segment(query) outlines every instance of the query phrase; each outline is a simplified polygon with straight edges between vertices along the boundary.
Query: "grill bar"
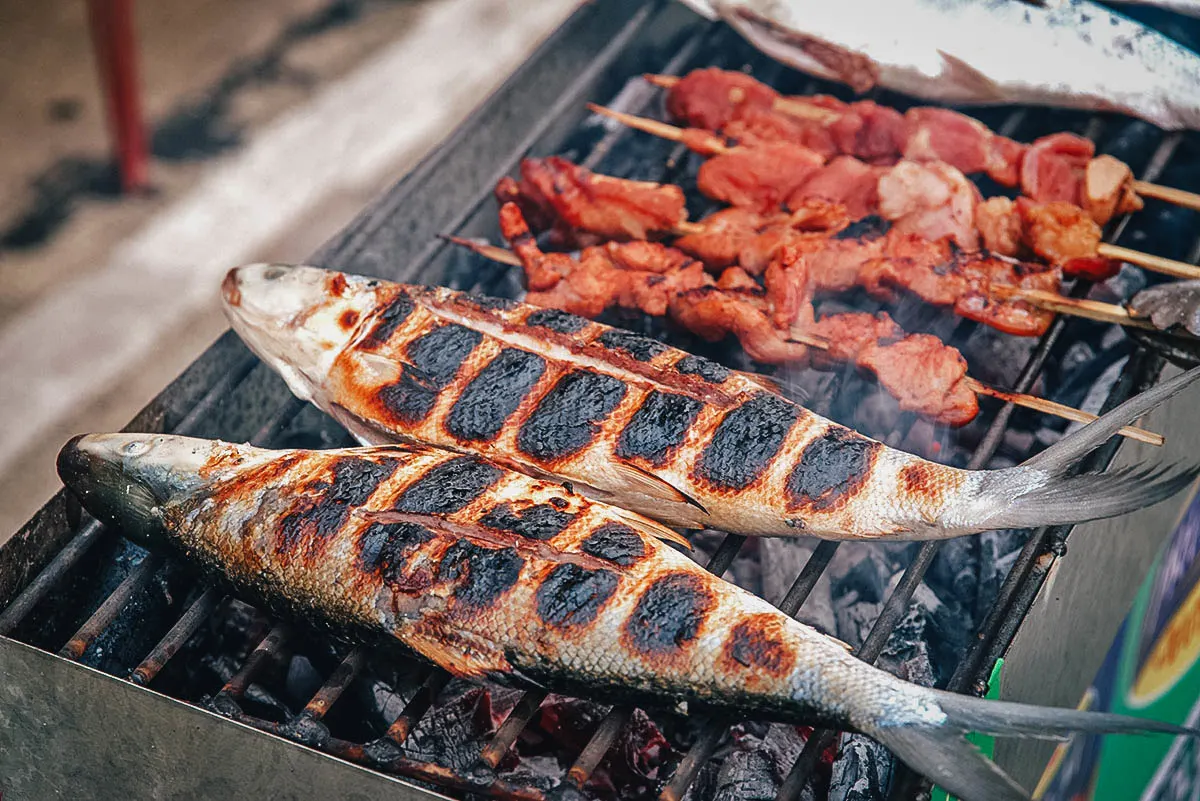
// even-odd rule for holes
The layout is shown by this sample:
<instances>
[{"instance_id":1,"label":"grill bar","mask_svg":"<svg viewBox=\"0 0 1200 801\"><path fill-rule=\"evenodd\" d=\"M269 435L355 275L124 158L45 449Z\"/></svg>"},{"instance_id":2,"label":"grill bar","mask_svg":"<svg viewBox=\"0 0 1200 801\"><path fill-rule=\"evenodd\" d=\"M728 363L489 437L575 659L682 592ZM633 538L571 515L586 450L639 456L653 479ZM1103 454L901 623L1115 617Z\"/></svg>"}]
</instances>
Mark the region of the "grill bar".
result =
<instances>
[{"instance_id":1,"label":"grill bar","mask_svg":"<svg viewBox=\"0 0 1200 801\"><path fill-rule=\"evenodd\" d=\"M145 687L157 676L169 661L213 612L222 599L222 595L216 588L209 588L203 592L152 650L133 671L129 681Z\"/></svg>"},{"instance_id":2,"label":"grill bar","mask_svg":"<svg viewBox=\"0 0 1200 801\"><path fill-rule=\"evenodd\" d=\"M523 695L487 746L481 751L480 760L489 767L494 769L536 714L548 695L545 691L528 691Z\"/></svg>"},{"instance_id":3,"label":"grill bar","mask_svg":"<svg viewBox=\"0 0 1200 801\"><path fill-rule=\"evenodd\" d=\"M0 612L0 636L7 636L58 583L101 538L105 531L104 527L95 521L89 521L79 533L73 538L66 545L5 609Z\"/></svg>"},{"instance_id":4,"label":"grill bar","mask_svg":"<svg viewBox=\"0 0 1200 801\"><path fill-rule=\"evenodd\" d=\"M80 659L90 645L112 622L136 592L146 587L164 562L163 556L155 553L148 553L79 629L59 652L60 656L74 660Z\"/></svg>"},{"instance_id":5,"label":"grill bar","mask_svg":"<svg viewBox=\"0 0 1200 801\"><path fill-rule=\"evenodd\" d=\"M347 655L305 707L300 716L319 721L326 715L329 709L340 697L361 672L366 660L366 653L360 648L356 648Z\"/></svg>"}]
</instances>

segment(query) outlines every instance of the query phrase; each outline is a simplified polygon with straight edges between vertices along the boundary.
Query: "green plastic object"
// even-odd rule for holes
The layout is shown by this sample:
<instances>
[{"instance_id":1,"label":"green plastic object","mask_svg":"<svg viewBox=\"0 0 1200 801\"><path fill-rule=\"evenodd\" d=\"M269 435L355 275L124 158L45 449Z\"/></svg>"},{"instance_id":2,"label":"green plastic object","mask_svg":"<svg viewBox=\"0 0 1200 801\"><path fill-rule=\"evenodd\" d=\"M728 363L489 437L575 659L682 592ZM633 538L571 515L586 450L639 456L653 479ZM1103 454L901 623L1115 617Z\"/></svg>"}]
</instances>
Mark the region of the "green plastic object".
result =
<instances>
[{"instance_id":1,"label":"green plastic object","mask_svg":"<svg viewBox=\"0 0 1200 801\"><path fill-rule=\"evenodd\" d=\"M996 661L988 680L988 690L984 697L988 699L998 699L1000 692L1000 679L1004 660L1001 658ZM972 733L966 738L978 747L983 754L990 758L994 755L995 737L976 733ZM958 796L952 796L940 787L934 786L932 794L932 801L959 801Z\"/></svg>"}]
</instances>

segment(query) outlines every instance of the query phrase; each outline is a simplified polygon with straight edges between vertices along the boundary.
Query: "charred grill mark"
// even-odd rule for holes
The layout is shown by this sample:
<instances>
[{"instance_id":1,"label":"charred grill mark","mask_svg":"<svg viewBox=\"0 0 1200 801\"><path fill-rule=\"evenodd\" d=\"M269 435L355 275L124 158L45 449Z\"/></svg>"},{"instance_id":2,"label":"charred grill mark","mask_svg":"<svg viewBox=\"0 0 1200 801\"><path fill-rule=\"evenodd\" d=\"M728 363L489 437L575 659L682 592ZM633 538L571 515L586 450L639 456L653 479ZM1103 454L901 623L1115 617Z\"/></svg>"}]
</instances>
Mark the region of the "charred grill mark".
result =
<instances>
[{"instance_id":1,"label":"charred grill mark","mask_svg":"<svg viewBox=\"0 0 1200 801\"><path fill-rule=\"evenodd\" d=\"M477 308L486 311L507 311L518 307L518 302L509 299L491 296L470 294L464 294L463 299Z\"/></svg>"},{"instance_id":2,"label":"charred grill mark","mask_svg":"<svg viewBox=\"0 0 1200 801\"><path fill-rule=\"evenodd\" d=\"M679 651L696 637L705 618L715 601L700 577L687 573L674 573L659 578L645 590L624 626L623 640L629 648L646 656L670 656Z\"/></svg>"},{"instance_id":3,"label":"charred grill mark","mask_svg":"<svg viewBox=\"0 0 1200 801\"><path fill-rule=\"evenodd\" d=\"M483 525L503 531L509 531L529 539L541 541L550 540L560 533L575 520L575 515L563 512L548 504L531 505L517 512L511 504L505 503L492 508L479 522Z\"/></svg>"},{"instance_id":4,"label":"charred grill mark","mask_svg":"<svg viewBox=\"0 0 1200 801\"><path fill-rule=\"evenodd\" d=\"M505 348L464 388L451 410L444 425L453 436L469 441L489 441L496 437L506 421L517 409L545 372L546 362L542 357L524 350Z\"/></svg>"},{"instance_id":5,"label":"charred grill mark","mask_svg":"<svg viewBox=\"0 0 1200 801\"><path fill-rule=\"evenodd\" d=\"M577 453L591 443L599 430L600 424L614 411L626 394L626 385L616 378L586 370L575 370L563 376L542 399L520 428L517 437L517 446L521 451L538 460L550 461Z\"/></svg>"},{"instance_id":6,"label":"charred grill mark","mask_svg":"<svg viewBox=\"0 0 1200 801\"><path fill-rule=\"evenodd\" d=\"M394 504L395 510L420 514L450 514L458 511L472 502L500 479L502 475L501 469L474 456L463 456L439 464L404 490Z\"/></svg>"},{"instance_id":7,"label":"charred grill mark","mask_svg":"<svg viewBox=\"0 0 1200 801\"><path fill-rule=\"evenodd\" d=\"M331 294L339 297L343 295L347 286L347 279L344 273L336 272L330 277L328 287Z\"/></svg>"},{"instance_id":8,"label":"charred grill mark","mask_svg":"<svg viewBox=\"0 0 1200 801\"><path fill-rule=\"evenodd\" d=\"M354 327L359 323L360 315L356 310L348 309L339 317L339 326L345 331L352 331Z\"/></svg>"},{"instance_id":9,"label":"charred grill mark","mask_svg":"<svg viewBox=\"0 0 1200 801\"><path fill-rule=\"evenodd\" d=\"M624 351L638 361L647 362L668 350L668 346L655 339L620 329L612 328L603 332L595 341L607 348Z\"/></svg>"},{"instance_id":10,"label":"charred grill mark","mask_svg":"<svg viewBox=\"0 0 1200 801\"><path fill-rule=\"evenodd\" d=\"M940 489L937 468L930 464L922 462L914 462L901 469L899 477L901 485L909 494L919 496L933 496L938 494Z\"/></svg>"},{"instance_id":11,"label":"charred grill mark","mask_svg":"<svg viewBox=\"0 0 1200 801\"><path fill-rule=\"evenodd\" d=\"M777 622L772 614L758 614L751 616L735 625L724 645L722 657L730 670L736 665L779 678L788 674L794 668L795 654L781 635Z\"/></svg>"},{"instance_id":12,"label":"charred grill mark","mask_svg":"<svg viewBox=\"0 0 1200 801\"><path fill-rule=\"evenodd\" d=\"M537 589L537 612L540 619L547 624L556 628L568 629L588 625L594 621L603 607L613 595L619 583L619 577L610 570L588 570L577 565L568 563L555 567Z\"/></svg>"},{"instance_id":13,"label":"charred grill mark","mask_svg":"<svg viewBox=\"0 0 1200 801\"><path fill-rule=\"evenodd\" d=\"M764 392L757 394L725 415L716 429L695 470L698 477L718 487L732 489L743 489L759 478L779 453L790 430L799 416L799 410L795 405L776 395Z\"/></svg>"},{"instance_id":14,"label":"charred grill mark","mask_svg":"<svg viewBox=\"0 0 1200 801\"><path fill-rule=\"evenodd\" d=\"M411 298L406 291L400 289L398 293L376 317L377 322L370 332L362 341L362 347L372 350L386 343L400 326L404 323L414 310L415 306Z\"/></svg>"},{"instance_id":15,"label":"charred grill mark","mask_svg":"<svg viewBox=\"0 0 1200 801\"><path fill-rule=\"evenodd\" d=\"M435 403L439 389L427 381L415 375L413 370L405 368L397 381L392 384L381 387L378 392L378 400L395 418L405 423L412 424L418 423L427 416Z\"/></svg>"},{"instance_id":16,"label":"charred grill mark","mask_svg":"<svg viewBox=\"0 0 1200 801\"><path fill-rule=\"evenodd\" d=\"M833 235L832 239L839 240L851 239L867 241L872 241L886 235L892 226L891 222L878 215L870 215L850 224L845 228Z\"/></svg>"},{"instance_id":17,"label":"charred grill mark","mask_svg":"<svg viewBox=\"0 0 1200 801\"><path fill-rule=\"evenodd\" d=\"M630 527L620 523L611 523L602 526L589 535L581 545L581 550L586 554L609 561L623 567L630 567L645 556L645 545L641 536Z\"/></svg>"},{"instance_id":18,"label":"charred grill mark","mask_svg":"<svg viewBox=\"0 0 1200 801\"><path fill-rule=\"evenodd\" d=\"M730 374L730 370L718 363L702 357L688 354L674 364L676 372L686 375L697 375L709 383L720 384L726 381Z\"/></svg>"},{"instance_id":19,"label":"charred grill mark","mask_svg":"<svg viewBox=\"0 0 1200 801\"><path fill-rule=\"evenodd\" d=\"M525 560L512 548L495 549L482 547L468 541L458 541L447 550L438 568L438 580L444 582L459 583L454 591L455 605L471 609L479 609L495 604L517 581Z\"/></svg>"},{"instance_id":20,"label":"charred grill mark","mask_svg":"<svg viewBox=\"0 0 1200 801\"><path fill-rule=\"evenodd\" d=\"M398 419L409 424L420 422L427 416L435 403L439 392L455 377L461 365L483 338L479 332L454 324L448 324L436 328L410 343L407 349L408 360L403 366L400 378L392 384L381 387L378 393L380 402Z\"/></svg>"},{"instance_id":21,"label":"charred grill mark","mask_svg":"<svg viewBox=\"0 0 1200 801\"><path fill-rule=\"evenodd\" d=\"M450 382L456 375L461 365L482 340L482 334L475 330L451 323L436 328L410 343L407 348L407 355L410 363L428 380L441 388Z\"/></svg>"},{"instance_id":22,"label":"charred grill mark","mask_svg":"<svg viewBox=\"0 0 1200 801\"><path fill-rule=\"evenodd\" d=\"M662 465L673 450L681 444L703 407L702 401L685 396L655 391L649 394L620 435L615 450L616 455L621 458L640 457L655 465Z\"/></svg>"},{"instance_id":23,"label":"charred grill mark","mask_svg":"<svg viewBox=\"0 0 1200 801\"><path fill-rule=\"evenodd\" d=\"M434 538L433 532L417 523L372 523L359 535L359 566L363 571L373 573L379 570L385 581L392 582L400 580L407 558L420 547Z\"/></svg>"},{"instance_id":24,"label":"charred grill mark","mask_svg":"<svg viewBox=\"0 0 1200 801\"><path fill-rule=\"evenodd\" d=\"M293 511L280 520L275 547L282 554L302 547L304 554L312 554L317 543L334 535L342 528L352 510L364 504L383 481L390 477L400 464L394 459L375 461L353 457L343 457L334 462L332 482L316 481L304 488L311 495L301 495Z\"/></svg>"},{"instance_id":25,"label":"charred grill mark","mask_svg":"<svg viewBox=\"0 0 1200 801\"><path fill-rule=\"evenodd\" d=\"M526 326L542 327L561 334L573 334L579 332L591 322L587 319L555 309L537 309L528 315L525 321Z\"/></svg>"},{"instance_id":26,"label":"charred grill mark","mask_svg":"<svg viewBox=\"0 0 1200 801\"><path fill-rule=\"evenodd\" d=\"M818 511L829 511L840 506L866 483L877 455L884 448L880 443L869 440L847 429L836 427L805 447L799 462L788 477L786 487L791 507Z\"/></svg>"},{"instance_id":27,"label":"charred grill mark","mask_svg":"<svg viewBox=\"0 0 1200 801\"><path fill-rule=\"evenodd\" d=\"M434 536L456 543L462 541L494 549L500 548L514 550L526 558L559 563L568 563L592 570L609 568L610 562L588 554L563 550L548 540L540 540L523 536L515 532L493 528L482 522L458 522L439 516L404 512L392 510L374 510L357 513L364 519L373 523L394 524L414 524L426 529Z\"/></svg>"}]
</instances>

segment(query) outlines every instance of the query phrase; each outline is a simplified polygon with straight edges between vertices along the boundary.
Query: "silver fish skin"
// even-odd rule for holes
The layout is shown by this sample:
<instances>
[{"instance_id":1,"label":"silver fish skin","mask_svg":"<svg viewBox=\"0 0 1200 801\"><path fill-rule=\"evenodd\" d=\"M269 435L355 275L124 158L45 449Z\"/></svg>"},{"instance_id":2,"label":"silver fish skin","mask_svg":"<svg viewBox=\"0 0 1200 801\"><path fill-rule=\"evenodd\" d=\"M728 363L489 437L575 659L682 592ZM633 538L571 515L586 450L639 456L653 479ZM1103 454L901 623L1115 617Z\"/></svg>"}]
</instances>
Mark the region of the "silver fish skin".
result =
<instances>
[{"instance_id":1,"label":"silver fish skin","mask_svg":"<svg viewBox=\"0 0 1200 801\"><path fill-rule=\"evenodd\" d=\"M1200 469L1169 469L1072 476L1069 467L1148 410L1200 378L1200 369L1162 383L1063 439L1017 468L972 472L934 463L883 445L820 416L745 377L655 341L554 310L436 288L396 284L309 267L250 265L229 272L223 286L226 312L236 331L256 354L281 374L297 397L309 400L342 422L364 445L412 441L477 454L530 474L570 481L588 494L678 527L713 528L756 536L810 535L832 539L935 539L995 528L1028 527L1113 516L1160 501L1189 484Z\"/></svg>"},{"instance_id":2,"label":"silver fish skin","mask_svg":"<svg viewBox=\"0 0 1200 801\"><path fill-rule=\"evenodd\" d=\"M1124 112L1169 130L1200 128L1200 56L1171 39L1106 7L1084 0L1048 0L1040 6L1015 0L851 0L833 3L818 0L685 0L686 4L709 18L721 17L770 57L817 77L844 82L861 92L879 86L938 102L958 104L1028 104Z\"/></svg>"},{"instance_id":3,"label":"silver fish skin","mask_svg":"<svg viewBox=\"0 0 1200 801\"><path fill-rule=\"evenodd\" d=\"M856 659L840 644L710 573L656 539L656 524L620 509L587 500L563 486L504 470L481 459L429 448L402 446L315 451L280 451L166 435L122 433L77 437L65 445L58 458L59 475L91 512L152 548L174 552L271 608L367 643L393 638L456 676L593 694L610 699L698 703L741 716L854 728L878 739L916 769L967 801L1011 801L1027 795L962 737L967 730L1050 737L1072 730L1185 732L1180 727L1118 716L981 700L918 687Z\"/></svg>"},{"instance_id":4,"label":"silver fish skin","mask_svg":"<svg viewBox=\"0 0 1200 801\"><path fill-rule=\"evenodd\" d=\"M1200 17L1200 1L1196 0L1109 0L1112 4L1121 5L1132 5L1156 7L1189 16Z\"/></svg>"}]
</instances>

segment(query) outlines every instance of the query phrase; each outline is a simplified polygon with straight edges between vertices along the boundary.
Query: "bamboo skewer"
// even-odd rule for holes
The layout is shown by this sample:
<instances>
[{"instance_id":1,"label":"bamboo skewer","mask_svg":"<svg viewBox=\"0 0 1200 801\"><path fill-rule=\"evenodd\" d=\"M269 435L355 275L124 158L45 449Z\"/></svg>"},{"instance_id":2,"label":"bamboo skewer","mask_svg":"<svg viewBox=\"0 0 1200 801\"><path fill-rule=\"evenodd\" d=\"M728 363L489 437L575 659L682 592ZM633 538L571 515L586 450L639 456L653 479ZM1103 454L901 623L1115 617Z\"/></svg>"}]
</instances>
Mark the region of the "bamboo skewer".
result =
<instances>
[{"instance_id":1,"label":"bamboo skewer","mask_svg":"<svg viewBox=\"0 0 1200 801\"><path fill-rule=\"evenodd\" d=\"M1157 199L1179 206L1200 211L1200 194L1143 181L1133 181L1133 189L1140 196ZM840 116L837 112L797 97L781 97L776 98L773 104L774 109L794 117L826 123L836 120ZM642 77L654 86L667 89L674 87L682 79L677 76L650 74L646 74Z\"/></svg>"},{"instance_id":2,"label":"bamboo skewer","mask_svg":"<svg viewBox=\"0 0 1200 801\"><path fill-rule=\"evenodd\" d=\"M1098 419L1096 415L1051 401L1022 393L1010 393L991 387L967 375L965 379L971 391L1010 402L1016 405L1064 418L1076 422L1087 423ZM510 250L493 245L480 243L459 236L445 235L444 240L468 249L495 262L518 267L522 266L521 259ZM1156 446L1162 446L1166 440L1162 435L1133 426L1125 426L1118 433L1125 437ZM831 344L823 338L796 333L788 336L789 341L826 351Z\"/></svg>"},{"instance_id":3,"label":"bamboo skewer","mask_svg":"<svg viewBox=\"0 0 1200 801\"><path fill-rule=\"evenodd\" d=\"M1200 280L1200 266L1158 256L1106 243L1099 243L1095 253L1101 257L1127 262L1151 271L1183 279ZM590 103L586 107L594 112L611 118L627 126L668 140L680 142L684 141L684 129L669 124L620 112ZM711 151L720 155L735 149L719 143L719 137L713 135L709 145ZM1200 205L1200 196L1196 196L1196 200Z\"/></svg>"}]
</instances>

